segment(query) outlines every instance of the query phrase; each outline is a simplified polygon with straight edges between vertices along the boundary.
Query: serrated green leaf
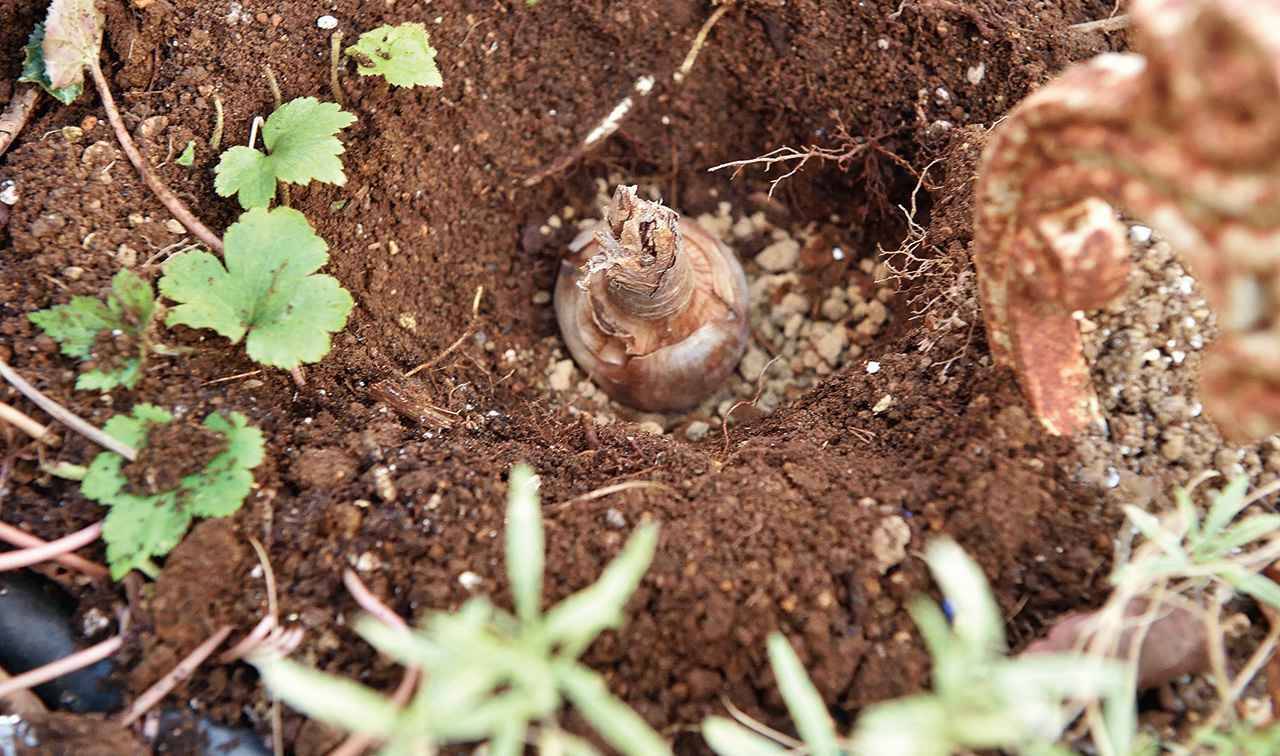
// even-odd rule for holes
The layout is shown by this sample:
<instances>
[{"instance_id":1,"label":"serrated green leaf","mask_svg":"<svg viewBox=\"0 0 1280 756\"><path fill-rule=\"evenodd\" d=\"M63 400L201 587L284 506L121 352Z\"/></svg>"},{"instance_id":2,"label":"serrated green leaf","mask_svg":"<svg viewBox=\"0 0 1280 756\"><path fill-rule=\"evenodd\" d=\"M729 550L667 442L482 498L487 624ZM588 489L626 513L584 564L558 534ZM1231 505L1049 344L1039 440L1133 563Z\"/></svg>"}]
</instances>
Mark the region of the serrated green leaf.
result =
<instances>
[{"instance_id":1,"label":"serrated green leaf","mask_svg":"<svg viewBox=\"0 0 1280 756\"><path fill-rule=\"evenodd\" d=\"M407 22L396 26L385 25L363 33L355 44L347 48L346 53L356 59L358 73L365 76L381 75L392 85L403 87L426 86L440 87L444 83L435 60L436 50L431 47L425 25L417 22Z\"/></svg>"},{"instance_id":2,"label":"serrated green leaf","mask_svg":"<svg viewBox=\"0 0 1280 756\"><path fill-rule=\"evenodd\" d=\"M85 66L97 66L101 45L104 19L94 0L51 0L45 23L45 35L42 45L45 67L52 89L62 89L83 81Z\"/></svg>"},{"instance_id":3,"label":"serrated green leaf","mask_svg":"<svg viewBox=\"0 0 1280 756\"><path fill-rule=\"evenodd\" d=\"M712 716L702 720L701 731L704 739L718 756L788 756L790 752L773 742L749 730L736 722L723 717Z\"/></svg>"},{"instance_id":4,"label":"serrated green leaf","mask_svg":"<svg viewBox=\"0 0 1280 756\"><path fill-rule=\"evenodd\" d=\"M598 674L579 664L570 662L558 666L556 676L569 699L577 710L607 742L620 752L629 756L659 756L672 753L669 746L635 711L610 694L604 681Z\"/></svg>"},{"instance_id":5,"label":"serrated green leaf","mask_svg":"<svg viewBox=\"0 0 1280 756\"><path fill-rule=\"evenodd\" d=\"M225 516L240 508L252 485L251 468L261 463L264 453L262 436L240 413L231 413L227 418L215 413L206 418L204 425L226 438L227 448L211 460L202 471L183 477L176 488L151 495L140 495L129 492L123 470L124 458L113 452L101 452L91 462L81 484L82 495L111 508L104 523L103 538L107 545L107 558L114 578L118 579L133 569L147 564L152 557L163 556L178 543L194 517ZM173 417L163 409L145 403L136 405L130 415L117 415L107 422L103 430L112 437L138 449L145 448L151 426L170 423Z\"/></svg>"},{"instance_id":6,"label":"serrated green leaf","mask_svg":"<svg viewBox=\"0 0 1280 756\"><path fill-rule=\"evenodd\" d=\"M528 623L535 621L540 615L543 577L545 540L537 488L537 478L527 465L517 465L510 473L506 527L506 567L517 614L522 621Z\"/></svg>"},{"instance_id":7,"label":"serrated green leaf","mask_svg":"<svg viewBox=\"0 0 1280 756\"><path fill-rule=\"evenodd\" d=\"M548 638L564 645L567 656L576 656L603 630L620 625L623 618L623 608L647 570L656 550L659 526L652 522L636 530L629 539L621 554L607 566L599 579L592 585L570 596L548 611L545 616L545 625Z\"/></svg>"},{"instance_id":8,"label":"serrated green leaf","mask_svg":"<svg viewBox=\"0 0 1280 756\"><path fill-rule=\"evenodd\" d=\"M107 390L122 385L132 389L140 378L143 358L147 349L146 334L155 310L155 301L151 287L145 280L125 268L113 276L112 287L105 303L92 297L76 296L67 304L31 313L27 317L60 345L63 354L83 360L94 357L93 350L101 333L131 340L137 351L137 357L113 355L112 365L101 365L81 375L76 384L77 389Z\"/></svg>"},{"instance_id":9,"label":"serrated green leaf","mask_svg":"<svg viewBox=\"0 0 1280 756\"><path fill-rule=\"evenodd\" d=\"M145 570L144 566L152 556L163 556L178 544L190 524L192 517L190 512L177 508L171 501L151 502L146 498L119 493L104 521L102 536L107 545L106 555L113 580L119 580L136 568Z\"/></svg>"},{"instance_id":10,"label":"serrated green leaf","mask_svg":"<svg viewBox=\"0 0 1280 756\"><path fill-rule=\"evenodd\" d=\"M322 359L330 348L330 334L343 328L355 302L333 277L314 273L328 261L326 242L315 234L305 216L292 208L256 209L245 212L224 236L226 266L210 253L198 251L180 253L169 260L159 283L161 294L181 304L171 309L165 323L211 329L236 343L248 333L246 348L250 356L261 364L287 369Z\"/></svg>"},{"instance_id":11,"label":"serrated green leaf","mask_svg":"<svg viewBox=\"0 0 1280 756\"><path fill-rule=\"evenodd\" d=\"M277 179L268 156L257 150L246 146L234 146L224 152L215 168L215 192L222 197L236 194L241 208L267 207L275 196Z\"/></svg>"},{"instance_id":12,"label":"serrated green leaf","mask_svg":"<svg viewBox=\"0 0 1280 756\"><path fill-rule=\"evenodd\" d=\"M344 186L346 179L339 156L345 149L335 134L355 121L355 116L342 110L338 105L304 96L283 104L266 119L262 129L263 140L269 154L244 146L232 147L223 153L215 169L215 190L221 197L236 194L243 209L266 207L275 195L277 180L303 185L313 180Z\"/></svg>"},{"instance_id":13,"label":"serrated green leaf","mask_svg":"<svg viewBox=\"0 0 1280 756\"><path fill-rule=\"evenodd\" d=\"M95 298L84 296L74 296L68 304L34 312L28 314L28 319L59 343L62 353L70 357L87 358L98 333L112 328L115 323L106 304Z\"/></svg>"},{"instance_id":14,"label":"serrated green leaf","mask_svg":"<svg viewBox=\"0 0 1280 756\"><path fill-rule=\"evenodd\" d=\"M832 719L819 693L807 674L794 650L784 636L779 633L774 633L769 636L767 643L770 662L779 688L794 723L809 752L817 756L838 756L837 736Z\"/></svg>"},{"instance_id":15,"label":"serrated green leaf","mask_svg":"<svg viewBox=\"0 0 1280 756\"><path fill-rule=\"evenodd\" d=\"M46 67L42 48L45 32L43 23L37 23L34 28L24 49L24 59L18 81L36 84L49 94L64 104L70 104L76 100L83 91L83 82L79 81L60 88L54 87L50 81Z\"/></svg>"},{"instance_id":16,"label":"serrated green leaf","mask_svg":"<svg viewBox=\"0 0 1280 756\"><path fill-rule=\"evenodd\" d=\"M184 167L190 167L194 164L195 156L195 144L194 140L189 140L186 146L180 155L175 159L175 163Z\"/></svg>"}]
</instances>

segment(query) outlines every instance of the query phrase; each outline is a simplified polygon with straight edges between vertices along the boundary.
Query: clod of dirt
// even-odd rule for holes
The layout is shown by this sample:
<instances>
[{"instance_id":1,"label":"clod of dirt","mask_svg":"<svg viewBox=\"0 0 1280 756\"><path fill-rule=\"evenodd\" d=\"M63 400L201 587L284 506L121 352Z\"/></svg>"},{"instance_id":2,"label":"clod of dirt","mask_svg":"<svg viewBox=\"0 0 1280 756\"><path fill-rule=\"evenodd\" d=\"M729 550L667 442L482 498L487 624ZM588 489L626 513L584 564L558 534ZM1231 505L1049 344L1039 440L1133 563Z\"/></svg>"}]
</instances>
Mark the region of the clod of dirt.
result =
<instances>
[{"instance_id":1,"label":"clod of dirt","mask_svg":"<svg viewBox=\"0 0 1280 756\"><path fill-rule=\"evenodd\" d=\"M1209 667L1209 641L1204 621L1184 608L1166 605L1159 608L1158 613L1146 632L1138 657L1137 669L1138 687L1142 689L1154 688L1188 674L1199 674ZM1029 645L1023 654L1078 652L1082 647L1085 633L1090 632L1089 623L1097 618L1097 613L1072 613L1055 622L1046 637ZM1124 617L1128 625L1119 635L1115 658L1128 660L1131 656L1140 625L1137 621L1147 612L1150 602L1144 599L1135 599L1125 608Z\"/></svg>"},{"instance_id":2,"label":"clod of dirt","mask_svg":"<svg viewBox=\"0 0 1280 756\"><path fill-rule=\"evenodd\" d=\"M123 754L141 754L150 752L129 730L111 721L89 716L59 712L47 713L25 715L20 718L0 718L0 752L22 754L75 754L79 756L119 756Z\"/></svg>"},{"instance_id":3,"label":"clod of dirt","mask_svg":"<svg viewBox=\"0 0 1280 756\"><path fill-rule=\"evenodd\" d=\"M358 473L358 460L340 448L312 448L304 451L294 463L291 469L292 476L301 485L310 488L323 488L335 486L354 478Z\"/></svg>"},{"instance_id":4,"label":"clod of dirt","mask_svg":"<svg viewBox=\"0 0 1280 756\"><path fill-rule=\"evenodd\" d=\"M184 477L202 471L211 460L227 449L227 440L224 436L197 423L181 418L168 423L152 425L148 431L147 442L139 451L137 459L124 465L122 471L126 479L126 490L136 495L152 495L176 489Z\"/></svg>"},{"instance_id":5,"label":"clod of dirt","mask_svg":"<svg viewBox=\"0 0 1280 756\"><path fill-rule=\"evenodd\" d=\"M144 651L142 663L131 674L131 683L147 684L168 671L176 660L206 639L230 619L224 612L229 598L238 597L249 590L248 565L251 557L247 542L225 518L201 521L168 556L155 588L154 598L147 605L154 627L156 643ZM156 647L164 647L164 653L155 653Z\"/></svg>"}]
</instances>

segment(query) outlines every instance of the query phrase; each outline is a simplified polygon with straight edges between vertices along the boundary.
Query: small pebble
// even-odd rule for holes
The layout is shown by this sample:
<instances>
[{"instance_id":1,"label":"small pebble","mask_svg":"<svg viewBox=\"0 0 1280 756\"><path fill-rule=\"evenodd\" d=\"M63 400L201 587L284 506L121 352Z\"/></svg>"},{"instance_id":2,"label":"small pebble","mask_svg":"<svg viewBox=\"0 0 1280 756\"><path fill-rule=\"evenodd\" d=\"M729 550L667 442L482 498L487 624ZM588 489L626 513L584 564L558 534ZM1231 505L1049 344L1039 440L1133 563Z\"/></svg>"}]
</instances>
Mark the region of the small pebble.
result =
<instances>
[{"instance_id":1,"label":"small pebble","mask_svg":"<svg viewBox=\"0 0 1280 756\"><path fill-rule=\"evenodd\" d=\"M868 361L866 364L866 372L869 374L874 374L879 372L881 367L880 363L877 361Z\"/></svg>"},{"instance_id":2,"label":"small pebble","mask_svg":"<svg viewBox=\"0 0 1280 756\"><path fill-rule=\"evenodd\" d=\"M800 249L798 242L793 239L787 238L769 245L755 257L756 263L766 270L776 273L792 270L798 261Z\"/></svg>"},{"instance_id":3,"label":"small pebble","mask_svg":"<svg viewBox=\"0 0 1280 756\"><path fill-rule=\"evenodd\" d=\"M620 511L615 508L609 508L605 514L605 522L609 527L620 530L625 528L627 524L625 516Z\"/></svg>"},{"instance_id":4,"label":"small pebble","mask_svg":"<svg viewBox=\"0 0 1280 756\"><path fill-rule=\"evenodd\" d=\"M701 441L708 433L710 429L710 425L703 421L694 421L685 429L685 435L687 439L694 442Z\"/></svg>"},{"instance_id":5,"label":"small pebble","mask_svg":"<svg viewBox=\"0 0 1280 756\"><path fill-rule=\"evenodd\" d=\"M550 303L552 297L550 293L546 291L538 291L533 296L532 302L537 305L545 305Z\"/></svg>"},{"instance_id":6,"label":"small pebble","mask_svg":"<svg viewBox=\"0 0 1280 756\"><path fill-rule=\"evenodd\" d=\"M567 391L571 387L575 364L570 358L556 362L549 376L549 386L553 391L562 392Z\"/></svg>"},{"instance_id":7,"label":"small pebble","mask_svg":"<svg viewBox=\"0 0 1280 756\"><path fill-rule=\"evenodd\" d=\"M317 27L323 30L330 30L335 29L338 25L338 21L333 15L323 15L318 18L316 22Z\"/></svg>"},{"instance_id":8,"label":"small pebble","mask_svg":"<svg viewBox=\"0 0 1280 756\"><path fill-rule=\"evenodd\" d=\"M1152 237L1152 229L1146 226L1140 225L1135 225L1130 227L1129 232L1129 237L1132 242L1136 244L1146 244L1150 242Z\"/></svg>"}]
</instances>

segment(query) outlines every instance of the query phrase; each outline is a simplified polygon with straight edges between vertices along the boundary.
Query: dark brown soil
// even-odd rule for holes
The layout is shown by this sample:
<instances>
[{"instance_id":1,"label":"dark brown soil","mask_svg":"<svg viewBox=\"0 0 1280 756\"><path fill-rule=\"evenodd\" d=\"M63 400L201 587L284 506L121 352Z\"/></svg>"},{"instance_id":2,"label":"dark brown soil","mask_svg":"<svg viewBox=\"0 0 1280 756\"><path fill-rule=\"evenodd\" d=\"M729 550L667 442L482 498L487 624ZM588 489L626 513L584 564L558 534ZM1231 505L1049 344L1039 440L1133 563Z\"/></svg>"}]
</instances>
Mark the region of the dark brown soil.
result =
<instances>
[{"instance_id":1,"label":"dark brown soil","mask_svg":"<svg viewBox=\"0 0 1280 756\"><path fill-rule=\"evenodd\" d=\"M544 391L555 313L533 295L549 290L572 228L539 229L566 205L590 217L597 177L657 177L670 204L689 214L711 211L723 199L747 208L768 185L761 174L707 174L707 167L789 145L830 145L838 123L879 145L844 167L814 163L782 185L769 210L791 224L826 223L862 258L902 235L899 212L921 167L945 159L930 242L962 259L969 241L968 185L982 130L1035 85L1071 62L1123 40L1068 35L1065 26L1109 14L1110 0L741 2L719 22L684 86L671 81L709 7L689 0L458 3L400 1L335 12L348 37L387 21L426 20L446 79L443 90L391 90L379 80L343 75L348 105L360 120L344 132L347 186L293 187L292 198L331 246L331 271L358 300L351 322L300 390L286 373L258 370L241 348L211 333L171 328L159 338L191 353L150 359L139 387L102 396L73 390L76 367L26 320L26 313L83 294L101 296L121 265L155 280L159 262L183 240L120 153L91 94L69 108L45 104L0 167L21 195L0 235L0 355L42 389L96 425L144 400L196 419L216 409L241 411L263 430L271 448L244 509L228 523L200 525L166 561L161 579L135 596L136 633L123 655L133 691L156 679L223 622L251 629L268 604L248 536L268 547L283 617L308 629L299 658L385 689L399 674L344 628L356 606L340 583L343 568L356 565L370 588L406 617L457 606L470 595L457 578L469 570L500 603L507 600L501 557L505 471L524 460L540 471L547 518L549 603L592 581L639 520L662 522L662 546L620 632L605 635L586 657L649 722L674 734L721 708L721 696L779 727L786 723L765 657L764 636L778 628L789 636L828 702L842 712L925 686L929 664L903 603L932 586L918 551L933 534L951 534L982 562L1020 644L1055 614L1100 600L1117 514L1104 508L1095 485L1079 480L1072 446L1041 434L1007 374L989 368L980 328L955 333L928 355L915 351L905 317L866 348L881 370L849 366L774 415L695 444L618 424L589 429ZM252 118L272 108L263 68L272 67L286 97L328 95L328 36L315 25L332 3L110 0L105 66L130 124L162 176L212 228L226 228L238 209L211 192L213 96L225 106L224 146L245 142ZM34 452L11 437L0 517L44 537L57 537L103 516L71 486L39 475ZM209 665L174 695L223 721L269 731L268 704L249 667ZM521 182L571 149L645 73L659 83L603 149L530 189ZM415 401L448 411L452 428L432 428L370 387L441 354L470 327L473 336L408 382ZM18 51L42 3L18 0L0 5L0 103L8 97ZM882 574L873 544L885 518L902 518L912 531L906 559ZM636 489L561 508L558 503L621 480L659 480L675 493ZM83 464L97 449L69 435L57 458ZM84 605L123 603L123 589L83 587ZM182 169L171 160L193 138L196 166ZM936 353L958 354L940 383ZM286 716L286 742L294 743L303 720ZM679 734L680 749L694 751L697 738ZM7 390L0 398L41 415Z\"/></svg>"}]
</instances>

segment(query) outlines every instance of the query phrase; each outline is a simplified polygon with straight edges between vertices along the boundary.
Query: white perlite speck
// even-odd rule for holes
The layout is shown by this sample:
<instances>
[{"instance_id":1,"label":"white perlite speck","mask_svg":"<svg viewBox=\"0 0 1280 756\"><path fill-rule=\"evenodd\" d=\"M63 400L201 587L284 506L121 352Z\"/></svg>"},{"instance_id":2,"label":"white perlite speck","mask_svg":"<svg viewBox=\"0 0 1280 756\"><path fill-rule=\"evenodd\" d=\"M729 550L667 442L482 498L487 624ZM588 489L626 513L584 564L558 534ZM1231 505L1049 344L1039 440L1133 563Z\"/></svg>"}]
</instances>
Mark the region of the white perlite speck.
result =
<instances>
[{"instance_id":1,"label":"white perlite speck","mask_svg":"<svg viewBox=\"0 0 1280 756\"><path fill-rule=\"evenodd\" d=\"M333 15L323 15L317 19L316 23L317 27L323 30L330 30L335 29L338 25L338 21Z\"/></svg>"}]
</instances>

